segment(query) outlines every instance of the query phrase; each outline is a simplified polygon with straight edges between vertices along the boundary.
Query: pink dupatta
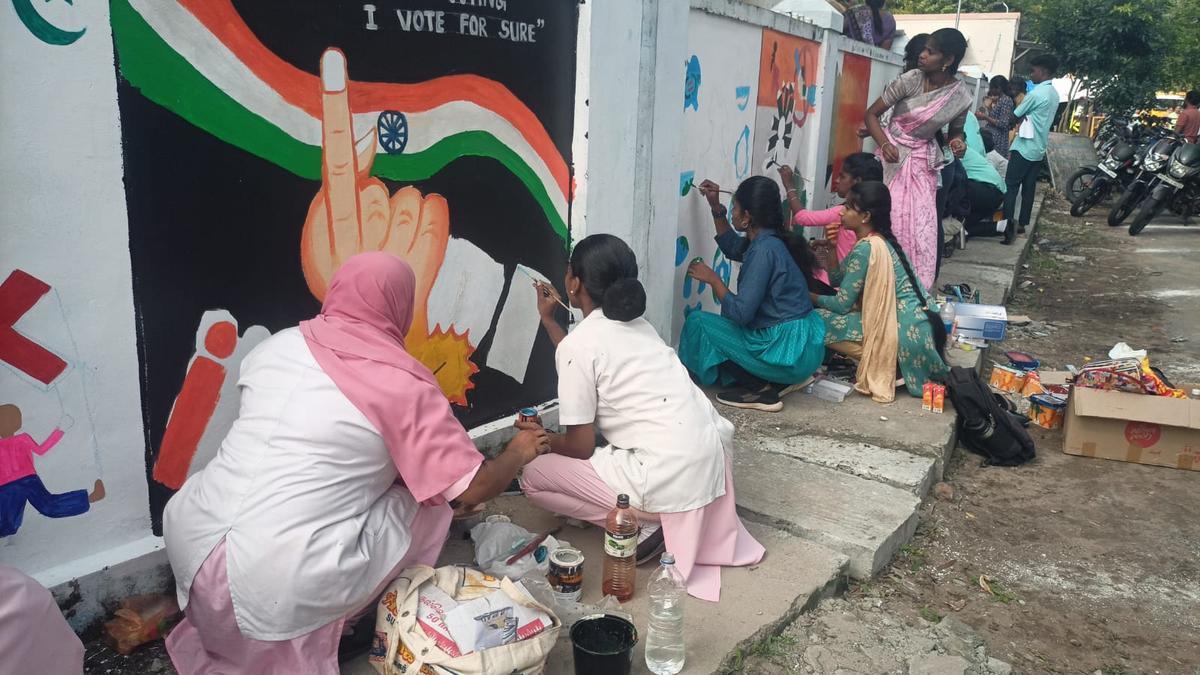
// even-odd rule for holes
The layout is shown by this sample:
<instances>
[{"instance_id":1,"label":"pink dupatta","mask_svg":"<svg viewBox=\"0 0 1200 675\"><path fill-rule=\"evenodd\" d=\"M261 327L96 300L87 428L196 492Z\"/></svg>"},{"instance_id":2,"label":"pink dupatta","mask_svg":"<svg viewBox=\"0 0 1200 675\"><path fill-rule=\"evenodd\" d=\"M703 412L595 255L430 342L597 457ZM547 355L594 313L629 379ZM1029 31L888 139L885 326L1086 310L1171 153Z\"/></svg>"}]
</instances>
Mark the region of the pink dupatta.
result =
<instances>
[{"instance_id":1,"label":"pink dupatta","mask_svg":"<svg viewBox=\"0 0 1200 675\"><path fill-rule=\"evenodd\" d=\"M318 364L356 408L362 412L380 432L405 486L416 500L428 506L447 508L441 494L475 471L484 459L454 416L432 373L404 349L404 338L413 320L415 277L410 265L389 253L371 252L350 257L334 274L320 314L299 326Z\"/></svg>"},{"instance_id":2,"label":"pink dupatta","mask_svg":"<svg viewBox=\"0 0 1200 675\"><path fill-rule=\"evenodd\" d=\"M894 112L884 133L901 154L897 165L883 161L882 152L876 151L884 165L885 181L890 189L892 200L892 229L922 285L929 289L934 283L938 247L936 199L938 172L945 163L941 150L934 139L917 136L914 132L944 112L966 86L959 80L945 88L928 104Z\"/></svg>"}]
</instances>

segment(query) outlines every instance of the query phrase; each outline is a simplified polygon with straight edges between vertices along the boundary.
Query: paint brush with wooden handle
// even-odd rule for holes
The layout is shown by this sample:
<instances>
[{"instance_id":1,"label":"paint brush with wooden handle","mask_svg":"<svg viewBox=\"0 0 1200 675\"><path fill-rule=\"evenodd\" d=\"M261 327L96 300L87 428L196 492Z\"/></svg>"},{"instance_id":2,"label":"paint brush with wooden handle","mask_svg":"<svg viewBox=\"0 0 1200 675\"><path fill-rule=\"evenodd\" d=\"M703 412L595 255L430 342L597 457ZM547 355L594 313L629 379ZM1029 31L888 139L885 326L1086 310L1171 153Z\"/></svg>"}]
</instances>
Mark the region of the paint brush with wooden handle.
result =
<instances>
[{"instance_id":1,"label":"paint brush with wooden handle","mask_svg":"<svg viewBox=\"0 0 1200 675\"><path fill-rule=\"evenodd\" d=\"M534 539L506 561L506 565L512 565L521 558L535 551L548 537L558 533L562 527L557 527L540 535Z\"/></svg>"},{"instance_id":2,"label":"paint brush with wooden handle","mask_svg":"<svg viewBox=\"0 0 1200 675\"><path fill-rule=\"evenodd\" d=\"M570 307L559 298L556 293L551 293L548 282L536 278L522 267L518 266L517 269L519 270L535 283L542 292L544 296L549 297L553 296L557 303L570 313Z\"/></svg>"}]
</instances>

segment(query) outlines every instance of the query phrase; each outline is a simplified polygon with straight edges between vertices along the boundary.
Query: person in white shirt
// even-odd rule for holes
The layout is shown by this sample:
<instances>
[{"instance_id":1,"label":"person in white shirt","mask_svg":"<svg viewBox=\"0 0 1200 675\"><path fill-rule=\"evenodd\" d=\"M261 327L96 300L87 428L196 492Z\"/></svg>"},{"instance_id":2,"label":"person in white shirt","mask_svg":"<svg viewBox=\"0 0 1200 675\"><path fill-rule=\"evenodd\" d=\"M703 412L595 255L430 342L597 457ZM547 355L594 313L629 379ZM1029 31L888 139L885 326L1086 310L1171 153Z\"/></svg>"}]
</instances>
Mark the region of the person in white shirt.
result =
<instances>
[{"instance_id":1,"label":"person in white shirt","mask_svg":"<svg viewBox=\"0 0 1200 675\"><path fill-rule=\"evenodd\" d=\"M223 673L338 675L337 649L345 626L370 609L387 584L408 566L435 564L448 532L452 513L450 500L476 505L501 493L524 465L550 446L542 430L521 431L497 459L485 462L453 414L432 373L404 350L404 339L413 317L415 274L406 262L388 253L375 252L353 256L335 273L319 316L262 342L243 362L239 382L241 410L216 457L170 500L165 510L164 537L185 619L168 637L167 649L180 675Z\"/></svg>"},{"instance_id":2,"label":"person in white shirt","mask_svg":"<svg viewBox=\"0 0 1200 675\"><path fill-rule=\"evenodd\" d=\"M566 433L550 435L551 453L532 461L523 471L521 487L532 503L553 512L602 526L620 494L627 494L642 523L649 523L638 551L639 561L646 562L664 547L672 552L693 596L714 602L719 599L721 566L744 566L759 563L765 550L746 530L736 514L732 477L733 425L718 414L673 351L642 316L647 296L637 277L637 259L627 244L612 235L592 235L574 245L564 285L572 305L582 310L584 318L568 336L554 318L558 295L546 284L537 285L542 323L556 347L560 421ZM519 428L536 430L537 424L524 423ZM596 447L597 431L607 443Z\"/></svg>"}]
</instances>

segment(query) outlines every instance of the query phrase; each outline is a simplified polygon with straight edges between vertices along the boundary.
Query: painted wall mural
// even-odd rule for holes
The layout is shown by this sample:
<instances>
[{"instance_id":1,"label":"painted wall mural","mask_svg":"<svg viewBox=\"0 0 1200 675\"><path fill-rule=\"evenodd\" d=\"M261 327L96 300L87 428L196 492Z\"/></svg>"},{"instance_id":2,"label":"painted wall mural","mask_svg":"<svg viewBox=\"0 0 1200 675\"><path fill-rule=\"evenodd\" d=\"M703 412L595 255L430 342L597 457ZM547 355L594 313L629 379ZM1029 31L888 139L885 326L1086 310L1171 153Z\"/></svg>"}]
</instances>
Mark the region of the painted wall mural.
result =
<instances>
[{"instance_id":1,"label":"painted wall mural","mask_svg":"<svg viewBox=\"0 0 1200 675\"><path fill-rule=\"evenodd\" d=\"M106 492L100 471L90 412L78 373L71 366L78 358L59 298L50 285L25 271L16 268L0 285L0 362L9 369L10 376L1 379L4 393L0 400L0 538L15 536L23 524L27 505L45 518L65 518L89 512L92 504L105 498ZM65 443L59 454L70 458L81 446L93 452L74 458L80 464L91 464L95 479L90 491L82 488L54 492L46 486L35 462L55 449L69 434L77 441ZM35 437L27 428L22 404L34 409L57 409L57 418L48 431ZM36 329L29 335L22 333L15 325L28 315L33 325L50 326L52 330ZM87 418L78 427L68 408Z\"/></svg>"},{"instance_id":2,"label":"painted wall mural","mask_svg":"<svg viewBox=\"0 0 1200 675\"><path fill-rule=\"evenodd\" d=\"M725 259L716 246L711 214L706 201L694 187L707 178L727 189L733 189L741 179L760 171L752 165L756 123L755 92L758 86L759 48L763 30L759 27L693 10L689 15L688 59L680 65L680 76L684 82L678 235L674 263L675 267L673 339L677 339L686 313L698 310L719 311L719 305L711 289L687 276L686 269L692 259L699 257L712 266L728 283L736 277L733 263Z\"/></svg>"},{"instance_id":3,"label":"painted wall mural","mask_svg":"<svg viewBox=\"0 0 1200 675\"><path fill-rule=\"evenodd\" d=\"M770 177L782 187L778 174L779 166L790 166L804 181L803 203L807 203L807 194L816 188L812 176L804 176L801 159L816 150L816 124L808 124L818 107L820 46L817 42L763 28L759 64L753 164L757 172Z\"/></svg>"},{"instance_id":4,"label":"painted wall mural","mask_svg":"<svg viewBox=\"0 0 1200 675\"><path fill-rule=\"evenodd\" d=\"M381 0L372 4L230 0L112 0L131 250L152 514L156 528L165 501L215 450L237 410L223 411L245 345L314 315L339 264L360 251L385 250L409 260L417 276L417 313L406 346L434 372L464 425L480 424L556 395L552 345L539 333L534 293L521 269L540 278L562 279L567 253L577 10L575 4L546 0L477 8L415 0ZM256 327L238 336L238 324ZM174 156L164 168L163 150Z\"/></svg>"},{"instance_id":5,"label":"painted wall mural","mask_svg":"<svg viewBox=\"0 0 1200 675\"><path fill-rule=\"evenodd\" d=\"M828 152L829 163L825 175L824 186L827 191L832 191L834 178L840 173L842 163L847 156L863 150L863 139L859 137L858 131L865 121L865 112L870 103L870 91L872 60L868 57L847 52L842 52L834 87L834 114Z\"/></svg>"}]
</instances>

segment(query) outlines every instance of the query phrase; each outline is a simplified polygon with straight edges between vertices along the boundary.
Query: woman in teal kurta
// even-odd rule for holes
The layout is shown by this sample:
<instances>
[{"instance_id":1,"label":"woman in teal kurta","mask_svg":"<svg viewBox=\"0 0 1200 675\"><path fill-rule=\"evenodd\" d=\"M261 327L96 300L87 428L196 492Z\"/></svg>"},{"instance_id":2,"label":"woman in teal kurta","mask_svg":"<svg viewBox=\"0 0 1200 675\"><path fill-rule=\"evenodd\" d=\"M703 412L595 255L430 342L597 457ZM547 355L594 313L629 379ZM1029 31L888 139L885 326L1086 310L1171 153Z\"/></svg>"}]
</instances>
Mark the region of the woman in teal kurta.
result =
<instances>
[{"instance_id":1,"label":"woman in teal kurta","mask_svg":"<svg viewBox=\"0 0 1200 675\"><path fill-rule=\"evenodd\" d=\"M871 237L879 237L885 242L894 282L895 307L898 330L897 360L907 389L914 396L921 396L923 384L930 380L941 380L949 369L940 354L939 339L944 343L944 332L936 338L933 321L926 311L927 291L917 287L907 261L890 230L890 196L882 183L860 183L852 192L843 215L843 227L856 232L860 240L839 264L834 256L827 256L831 283L840 290L833 296L814 296L816 311L826 323L825 343L833 349L857 356L865 340L862 308L869 292L868 275L872 251Z\"/></svg>"}]
</instances>

